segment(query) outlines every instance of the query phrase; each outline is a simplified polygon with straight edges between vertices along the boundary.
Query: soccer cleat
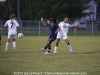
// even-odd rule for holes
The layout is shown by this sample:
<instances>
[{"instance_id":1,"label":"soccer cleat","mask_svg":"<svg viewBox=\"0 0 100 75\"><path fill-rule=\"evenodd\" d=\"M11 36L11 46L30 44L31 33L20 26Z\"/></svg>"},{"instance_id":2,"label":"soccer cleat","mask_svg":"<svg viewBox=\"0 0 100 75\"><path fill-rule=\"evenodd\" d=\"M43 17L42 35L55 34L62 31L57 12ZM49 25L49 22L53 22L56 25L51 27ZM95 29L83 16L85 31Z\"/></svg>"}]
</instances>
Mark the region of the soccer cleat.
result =
<instances>
[{"instance_id":1,"label":"soccer cleat","mask_svg":"<svg viewBox=\"0 0 100 75\"><path fill-rule=\"evenodd\" d=\"M58 53L54 53L54 55L56 54Z\"/></svg>"},{"instance_id":2,"label":"soccer cleat","mask_svg":"<svg viewBox=\"0 0 100 75\"><path fill-rule=\"evenodd\" d=\"M14 53L16 53L16 50L14 50Z\"/></svg>"},{"instance_id":3,"label":"soccer cleat","mask_svg":"<svg viewBox=\"0 0 100 75\"><path fill-rule=\"evenodd\" d=\"M72 54L74 54L74 52L72 51L69 52Z\"/></svg>"},{"instance_id":4,"label":"soccer cleat","mask_svg":"<svg viewBox=\"0 0 100 75\"><path fill-rule=\"evenodd\" d=\"M43 48L40 49L44 52L45 49Z\"/></svg>"},{"instance_id":5,"label":"soccer cleat","mask_svg":"<svg viewBox=\"0 0 100 75\"><path fill-rule=\"evenodd\" d=\"M50 52L45 52L47 53L43 53L47 55L48 54L50 54Z\"/></svg>"},{"instance_id":6,"label":"soccer cleat","mask_svg":"<svg viewBox=\"0 0 100 75\"><path fill-rule=\"evenodd\" d=\"M16 50L16 47L12 48L15 50Z\"/></svg>"},{"instance_id":7,"label":"soccer cleat","mask_svg":"<svg viewBox=\"0 0 100 75\"><path fill-rule=\"evenodd\" d=\"M3 53L6 54L8 52L6 51Z\"/></svg>"},{"instance_id":8,"label":"soccer cleat","mask_svg":"<svg viewBox=\"0 0 100 75\"><path fill-rule=\"evenodd\" d=\"M14 47L14 51L16 54L16 47Z\"/></svg>"}]
</instances>

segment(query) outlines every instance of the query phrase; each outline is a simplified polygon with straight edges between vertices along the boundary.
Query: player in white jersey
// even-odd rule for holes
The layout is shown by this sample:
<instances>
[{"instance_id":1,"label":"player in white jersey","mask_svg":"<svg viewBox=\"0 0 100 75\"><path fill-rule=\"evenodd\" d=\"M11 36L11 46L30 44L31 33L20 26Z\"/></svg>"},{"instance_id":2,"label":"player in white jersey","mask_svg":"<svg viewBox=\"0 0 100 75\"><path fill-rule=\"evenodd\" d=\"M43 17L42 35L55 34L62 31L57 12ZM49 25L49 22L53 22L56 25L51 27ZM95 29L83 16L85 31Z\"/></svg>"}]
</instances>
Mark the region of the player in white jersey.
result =
<instances>
[{"instance_id":1,"label":"player in white jersey","mask_svg":"<svg viewBox=\"0 0 100 75\"><path fill-rule=\"evenodd\" d=\"M70 49L71 54L74 54L73 50L72 52L72 47L68 39L67 32L68 34L68 29L69 27L74 28L79 28L81 26L79 25L75 25L77 24L70 25L68 22L68 17L65 17L63 22L60 22L59 24L60 30L57 35L56 41L56 45L54 49L54 54L56 54L58 49L58 45L60 41L61 38L63 38L63 39L68 45L69 51Z\"/></svg>"},{"instance_id":2,"label":"player in white jersey","mask_svg":"<svg viewBox=\"0 0 100 75\"><path fill-rule=\"evenodd\" d=\"M7 53L10 41L11 37L12 39L13 44L14 52L16 52L16 44L15 39L17 35L17 27L19 27L19 25L17 21L15 19L15 15L13 14L10 15L10 20L9 20L5 23L4 27L8 26L8 38L5 48L5 53Z\"/></svg>"}]
</instances>

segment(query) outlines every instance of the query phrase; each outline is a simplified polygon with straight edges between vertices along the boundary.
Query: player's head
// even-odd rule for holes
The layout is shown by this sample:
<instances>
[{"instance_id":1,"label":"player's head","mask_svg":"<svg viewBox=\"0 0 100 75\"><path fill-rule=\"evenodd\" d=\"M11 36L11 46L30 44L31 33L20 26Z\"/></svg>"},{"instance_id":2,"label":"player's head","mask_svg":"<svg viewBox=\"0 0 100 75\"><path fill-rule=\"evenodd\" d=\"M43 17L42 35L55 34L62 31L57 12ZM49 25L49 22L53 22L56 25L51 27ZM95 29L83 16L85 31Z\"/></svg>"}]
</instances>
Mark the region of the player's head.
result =
<instances>
[{"instance_id":1,"label":"player's head","mask_svg":"<svg viewBox=\"0 0 100 75\"><path fill-rule=\"evenodd\" d=\"M67 23L68 21L68 17L64 17L64 22Z\"/></svg>"},{"instance_id":2,"label":"player's head","mask_svg":"<svg viewBox=\"0 0 100 75\"><path fill-rule=\"evenodd\" d=\"M14 19L15 18L15 14L11 14L10 17L10 19Z\"/></svg>"},{"instance_id":3,"label":"player's head","mask_svg":"<svg viewBox=\"0 0 100 75\"><path fill-rule=\"evenodd\" d=\"M53 19L51 18L50 17L47 21L49 25L50 23L50 26L53 22Z\"/></svg>"},{"instance_id":4,"label":"player's head","mask_svg":"<svg viewBox=\"0 0 100 75\"><path fill-rule=\"evenodd\" d=\"M48 24L52 25L50 24L54 23L57 23L56 19L50 18L47 20Z\"/></svg>"}]
</instances>

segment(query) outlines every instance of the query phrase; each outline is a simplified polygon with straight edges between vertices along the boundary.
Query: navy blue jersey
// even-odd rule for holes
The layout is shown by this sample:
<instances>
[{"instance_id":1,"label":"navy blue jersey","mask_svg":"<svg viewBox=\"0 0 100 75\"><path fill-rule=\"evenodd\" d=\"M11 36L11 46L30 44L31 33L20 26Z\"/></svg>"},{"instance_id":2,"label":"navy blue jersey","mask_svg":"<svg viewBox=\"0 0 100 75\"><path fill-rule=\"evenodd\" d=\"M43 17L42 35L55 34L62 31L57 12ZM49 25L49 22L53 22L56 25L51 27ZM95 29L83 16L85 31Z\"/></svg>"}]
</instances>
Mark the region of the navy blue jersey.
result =
<instances>
[{"instance_id":1,"label":"navy blue jersey","mask_svg":"<svg viewBox=\"0 0 100 75\"><path fill-rule=\"evenodd\" d=\"M46 27L47 25L50 29L51 33L49 38L55 38L56 39L57 34L55 32L57 29L58 28L60 27L56 24L54 23L51 25L47 24Z\"/></svg>"}]
</instances>

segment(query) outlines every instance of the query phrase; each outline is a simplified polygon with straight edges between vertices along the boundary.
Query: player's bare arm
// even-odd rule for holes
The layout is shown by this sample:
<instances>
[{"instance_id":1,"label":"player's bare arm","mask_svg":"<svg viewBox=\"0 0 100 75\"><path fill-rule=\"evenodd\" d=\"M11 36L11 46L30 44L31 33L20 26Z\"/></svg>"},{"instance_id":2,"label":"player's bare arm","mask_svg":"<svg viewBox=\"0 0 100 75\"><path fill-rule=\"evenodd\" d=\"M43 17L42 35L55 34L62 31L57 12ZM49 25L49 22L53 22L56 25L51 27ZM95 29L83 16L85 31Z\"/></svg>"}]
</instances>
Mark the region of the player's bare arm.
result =
<instances>
[{"instance_id":1,"label":"player's bare arm","mask_svg":"<svg viewBox=\"0 0 100 75\"><path fill-rule=\"evenodd\" d=\"M44 21L43 17L41 17L41 21L43 25L47 25L46 24Z\"/></svg>"},{"instance_id":2,"label":"player's bare arm","mask_svg":"<svg viewBox=\"0 0 100 75\"><path fill-rule=\"evenodd\" d=\"M58 29L54 32L57 34L61 29L60 28L56 28Z\"/></svg>"},{"instance_id":3,"label":"player's bare arm","mask_svg":"<svg viewBox=\"0 0 100 75\"><path fill-rule=\"evenodd\" d=\"M18 28L20 26L17 25L16 27Z\"/></svg>"},{"instance_id":4,"label":"player's bare arm","mask_svg":"<svg viewBox=\"0 0 100 75\"><path fill-rule=\"evenodd\" d=\"M80 28L81 26L81 25L75 23L69 27L73 28Z\"/></svg>"},{"instance_id":5,"label":"player's bare arm","mask_svg":"<svg viewBox=\"0 0 100 75\"><path fill-rule=\"evenodd\" d=\"M9 24L5 24L4 27L7 27L8 25Z\"/></svg>"}]
</instances>

